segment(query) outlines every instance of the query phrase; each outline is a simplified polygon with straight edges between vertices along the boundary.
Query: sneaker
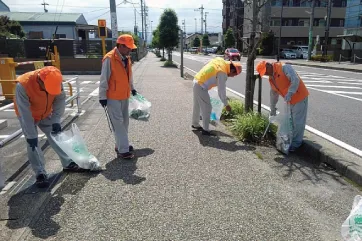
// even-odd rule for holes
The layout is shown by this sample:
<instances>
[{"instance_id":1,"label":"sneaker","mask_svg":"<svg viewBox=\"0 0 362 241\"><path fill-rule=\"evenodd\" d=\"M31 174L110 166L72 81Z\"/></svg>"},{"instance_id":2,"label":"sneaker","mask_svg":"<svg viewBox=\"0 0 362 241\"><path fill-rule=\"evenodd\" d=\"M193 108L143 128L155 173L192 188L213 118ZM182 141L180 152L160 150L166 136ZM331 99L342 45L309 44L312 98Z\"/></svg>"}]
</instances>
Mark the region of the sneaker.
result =
<instances>
[{"instance_id":1,"label":"sneaker","mask_svg":"<svg viewBox=\"0 0 362 241\"><path fill-rule=\"evenodd\" d=\"M202 130L202 135L209 136L214 136L213 132L212 134L211 131Z\"/></svg>"},{"instance_id":2,"label":"sneaker","mask_svg":"<svg viewBox=\"0 0 362 241\"><path fill-rule=\"evenodd\" d=\"M196 130L198 131L202 131L204 129L200 126L196 126L192 125L191 127Z\"/></svg>"},{"instance_id":3,"label":"sneaker","mask_svg":"<svg viewBox=\"0 0 362 241\"><path fill-rule=\"evenodd\" d=\"M41 174L37 176L36 179L36 183L35 183L38 188L45 188L49 186L49 182L47 176L45 174Z\"/></svg>"},{"instance_id":4,"label":"sneaker","mask_svg":"<svg viewBox=\"0 0 362 241\"><path fill-rule=\"evenodd\" d=\"M78 166L75 162L71 162L67 167L63 168L63 171L66 172L87 172L91 170L89 169L84 169Z\"/></svg>"},{"instance_id":5,"label":"sneaker","mask_svg":"<svg viewBox=\"0 0 362 241\"><path fill-rule=\"evenodd\" d=\"M129 152L133 152L134 150L134 148L131 144L129 147ZM115 151L118 155L119 151L118 153L118 149L119 148L115 147Z\"/></svg>"}]
</instances>

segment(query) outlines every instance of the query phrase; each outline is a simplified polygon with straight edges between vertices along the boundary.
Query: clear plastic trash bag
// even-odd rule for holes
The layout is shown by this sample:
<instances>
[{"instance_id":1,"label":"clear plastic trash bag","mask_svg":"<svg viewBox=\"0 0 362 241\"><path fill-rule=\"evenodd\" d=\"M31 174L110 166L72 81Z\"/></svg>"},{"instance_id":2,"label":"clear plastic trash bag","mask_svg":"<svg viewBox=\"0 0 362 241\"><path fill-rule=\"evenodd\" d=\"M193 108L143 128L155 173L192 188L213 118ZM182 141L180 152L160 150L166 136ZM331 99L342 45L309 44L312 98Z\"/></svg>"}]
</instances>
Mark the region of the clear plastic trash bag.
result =
<instances>
[{"instance_id":1,"label":"clear plastic trash bag","mask_svg":"<svg viewBox=\"0 0 362 241\"><path fill-rule=\"evenodd\" d=\"M148 119L150 116L151 102L150 102L144 97L138 93L134 97L132 94L130 98L129 99L129 113L130 117L135 119L137 120L144 119Z\"/></svg>"},{"instance_id":2,"label":"clear plastic trash bag","mask_svg":"<svg viewBox=\"0 0 362 241\"><path fill-rule=\"evenodd\" d=\"M341 227L341 234L344 241L361 241L362 239L362 196L358 195L354 197L354 199L351 212L347 218L344 222Z\"/></svg>"},{"instance_id":3,"label":"clear plastic trash bag","mask_svg":"<svg viewBox=\"0 0 362 241\"><path fill-rule=\"evenodd\" d=\"M84 169L96 170L100 170L101 168L100 164L96 157L89 152L85 142L82 137L77 125L73 122L71 130L63 131L56 135L51 134L51 137L54 141L73 161L80 167Z\"/></svg>"},{"instance_id":4,"label":"clear plastic trash bag","mask_svg":"<svg viewBox=\"0 0 362 241\"><path fill-rule=\"evenodd\" d=\"M278 129L276 139L276 149L287 155L289 154L289 149L291 145L293 137L293 122L291 112L291 105L284 101L284 105L283 109L279 115L277 116L276 120L278 127Z\"/></svg>"},{"instance_id":5,"label":"clear plastic trash bag","mask_svg":"<svg viewBox=\"0 0 362 241\"><path fill-rule=\"evenodd\" d=\"M221 116L224 105L218 95L218 91L214 89L212 89L208 91L210 96L210 100L212 107L212 109L210 117L210 121L219 121Z\"/></svg>"}]
</instances>

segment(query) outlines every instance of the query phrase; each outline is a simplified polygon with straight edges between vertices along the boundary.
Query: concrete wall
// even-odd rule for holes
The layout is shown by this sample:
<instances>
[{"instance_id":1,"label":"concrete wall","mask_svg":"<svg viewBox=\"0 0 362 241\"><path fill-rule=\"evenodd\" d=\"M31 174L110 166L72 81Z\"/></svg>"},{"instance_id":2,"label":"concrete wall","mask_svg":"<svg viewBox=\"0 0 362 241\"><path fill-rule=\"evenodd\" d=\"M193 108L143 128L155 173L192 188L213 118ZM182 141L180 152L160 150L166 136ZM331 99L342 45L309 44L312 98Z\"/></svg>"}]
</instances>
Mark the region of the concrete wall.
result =
<instances>
[{"instance_id":1,"label":"concrete wall","mask_svg":"<svg viewBox=\"0 0 362 241\"><path fill-rule=\"evenodd\" d=\"M22 24L24 30L27 34L31 31L38 32L42 31L43 33L43 39L51 39L55 31L56 27L56 25L27 25L23 23ZM59 25L58 27L57 34L66 34L66 38L72 39L76 39L77 36L75 30L75 24L74 26L70 25Z\"/></svg>"}]
</instances>

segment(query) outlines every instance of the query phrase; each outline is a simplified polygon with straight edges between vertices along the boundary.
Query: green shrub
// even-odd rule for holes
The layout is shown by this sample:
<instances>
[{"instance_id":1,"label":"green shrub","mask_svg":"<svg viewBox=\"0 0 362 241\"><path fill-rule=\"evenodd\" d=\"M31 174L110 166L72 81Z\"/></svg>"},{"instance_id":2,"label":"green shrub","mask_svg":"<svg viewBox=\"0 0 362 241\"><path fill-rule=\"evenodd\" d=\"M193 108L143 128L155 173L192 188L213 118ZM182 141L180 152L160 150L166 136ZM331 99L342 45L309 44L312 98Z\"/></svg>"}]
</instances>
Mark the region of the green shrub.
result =
<instances>
[{"instance_id":1,"label":"green shrub","mask_svg":"<svg viewBox=\"0 0 362 241\"><path fill-rule=\"evenodd\" d=\"M166 62L166 58L162 57L161 57L160 61L164 62L165 60Z\"/></svg>"},{"instance_id":2,"label":"green shrub","mask_svg":"<svg viewBox=\"0 0 362 241\"><path fill-rule=\"evenodd\" d=\"M249 112L251 113L246 113L242 115L237 116L232 122L231 125L231 130L237 137L243 141L258 142L260 141L269 123L267 118L266 117L255 112Z\"/></svg>"},{"instance_id":3,"label":"green shrub","mask_svg":"<svg viewBox=\"0 0 362 241\"><path fill-rule=\"evenodd\" d=\"M174 61L170 61L168 60L164 63L164 67L172 67L177 68L178 66L174 63L172 62Z\"/></svg>"},{"instance_id":4,"label":"green shrub","mask_svg":"<svg viewBox=\"0 0 362 241\"><path fill-rule=\"evenodd\" d=\"M231 112L227 112L224 108L222 114L224 118L224 119L229 120L235 119L237 116L245 114L244 113L244 104L239 100L235 99L231 99L229 102L229 104L231 107Z\"/></svg>"},{"instance_id":5,"label":"green shrub","mask_svg":"<svg viewBox=\"0 0 362 241\"><path fill-rule=\"evenodd\" d=\"M316 56L311 56L311 60L314 61L321 61L322 59L322 55L314 55ZM328 55L324 57L327 62L332 61L333 61L333 57L332 55Z\"/></svg>"}]
</instances>

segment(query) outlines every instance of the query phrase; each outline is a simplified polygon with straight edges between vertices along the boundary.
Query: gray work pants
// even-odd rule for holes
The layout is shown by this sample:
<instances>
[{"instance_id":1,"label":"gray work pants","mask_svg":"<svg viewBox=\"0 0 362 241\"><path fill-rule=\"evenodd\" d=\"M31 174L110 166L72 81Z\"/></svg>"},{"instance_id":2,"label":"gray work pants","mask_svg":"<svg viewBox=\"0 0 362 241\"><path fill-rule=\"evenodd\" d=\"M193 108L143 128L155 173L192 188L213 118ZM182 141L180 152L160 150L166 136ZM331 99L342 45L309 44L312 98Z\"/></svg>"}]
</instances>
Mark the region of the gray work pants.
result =
<instances>
[{"instance_id":1,"label":"gray work pants","mask_svg":"<svg viewBox=\"0 0 362 241\"><path fill-rule=\"evenodd\" d=\"M212 109L212 107L208 90L203 89L200 85L194 82L193 89L193 110L192 121L192 125L196 127L201 126L199 125L200 117L200 109L201 111L203 125L203 129L206 131L209 131L210 117Z\"/></svg>"},{"instance_id":2,"label":"gray work pants","mask_svg":"<svg viewBox=\"0 0 362 241\"><path fill-rule=\"evenodd\" d=\"M37 125L41 130L44 134L45 134L50 145L57 154L59 156L61 163L63 167L67 167L72 161L68 156L53 140L50 135L52 130L52 125L53 123L50 118L46 118L36 123L34 123L34 125L37 131ZM39 146L33 151L27 142L27 152L29 161L33 170L36 175L37 176L41 174L46 174L46 172L44 166L45 161L43 152ZM18 117L19 121L22 128L23 128L23 121L21 117Z\"/></svg>"},{"instance_id":3,"label":"gray work pants","mask_svg":"<svg viewBox=\"0 0 362 241\"><path fill-rule=\"evenodd\" d=\"M305 98L305 99L299 102L294 105L291 105L291 113L293 121L293 138L291 146L293 148L297 148L301 146L303 140L306 123L308 106L308 97Z\"/></svg>"},{"instance_id":4,"label":"gray work pants","mask_svg":"<svg viewBox=\"0 0 362 241\"><path fill-rule=\"evenodd\" d=\"M125 153L129 152L128 128L129 126L129 100L114 100L108 99L107 102L108 113L113 126L116 144L119 153Z\"/></svg>"}]
</instances>

